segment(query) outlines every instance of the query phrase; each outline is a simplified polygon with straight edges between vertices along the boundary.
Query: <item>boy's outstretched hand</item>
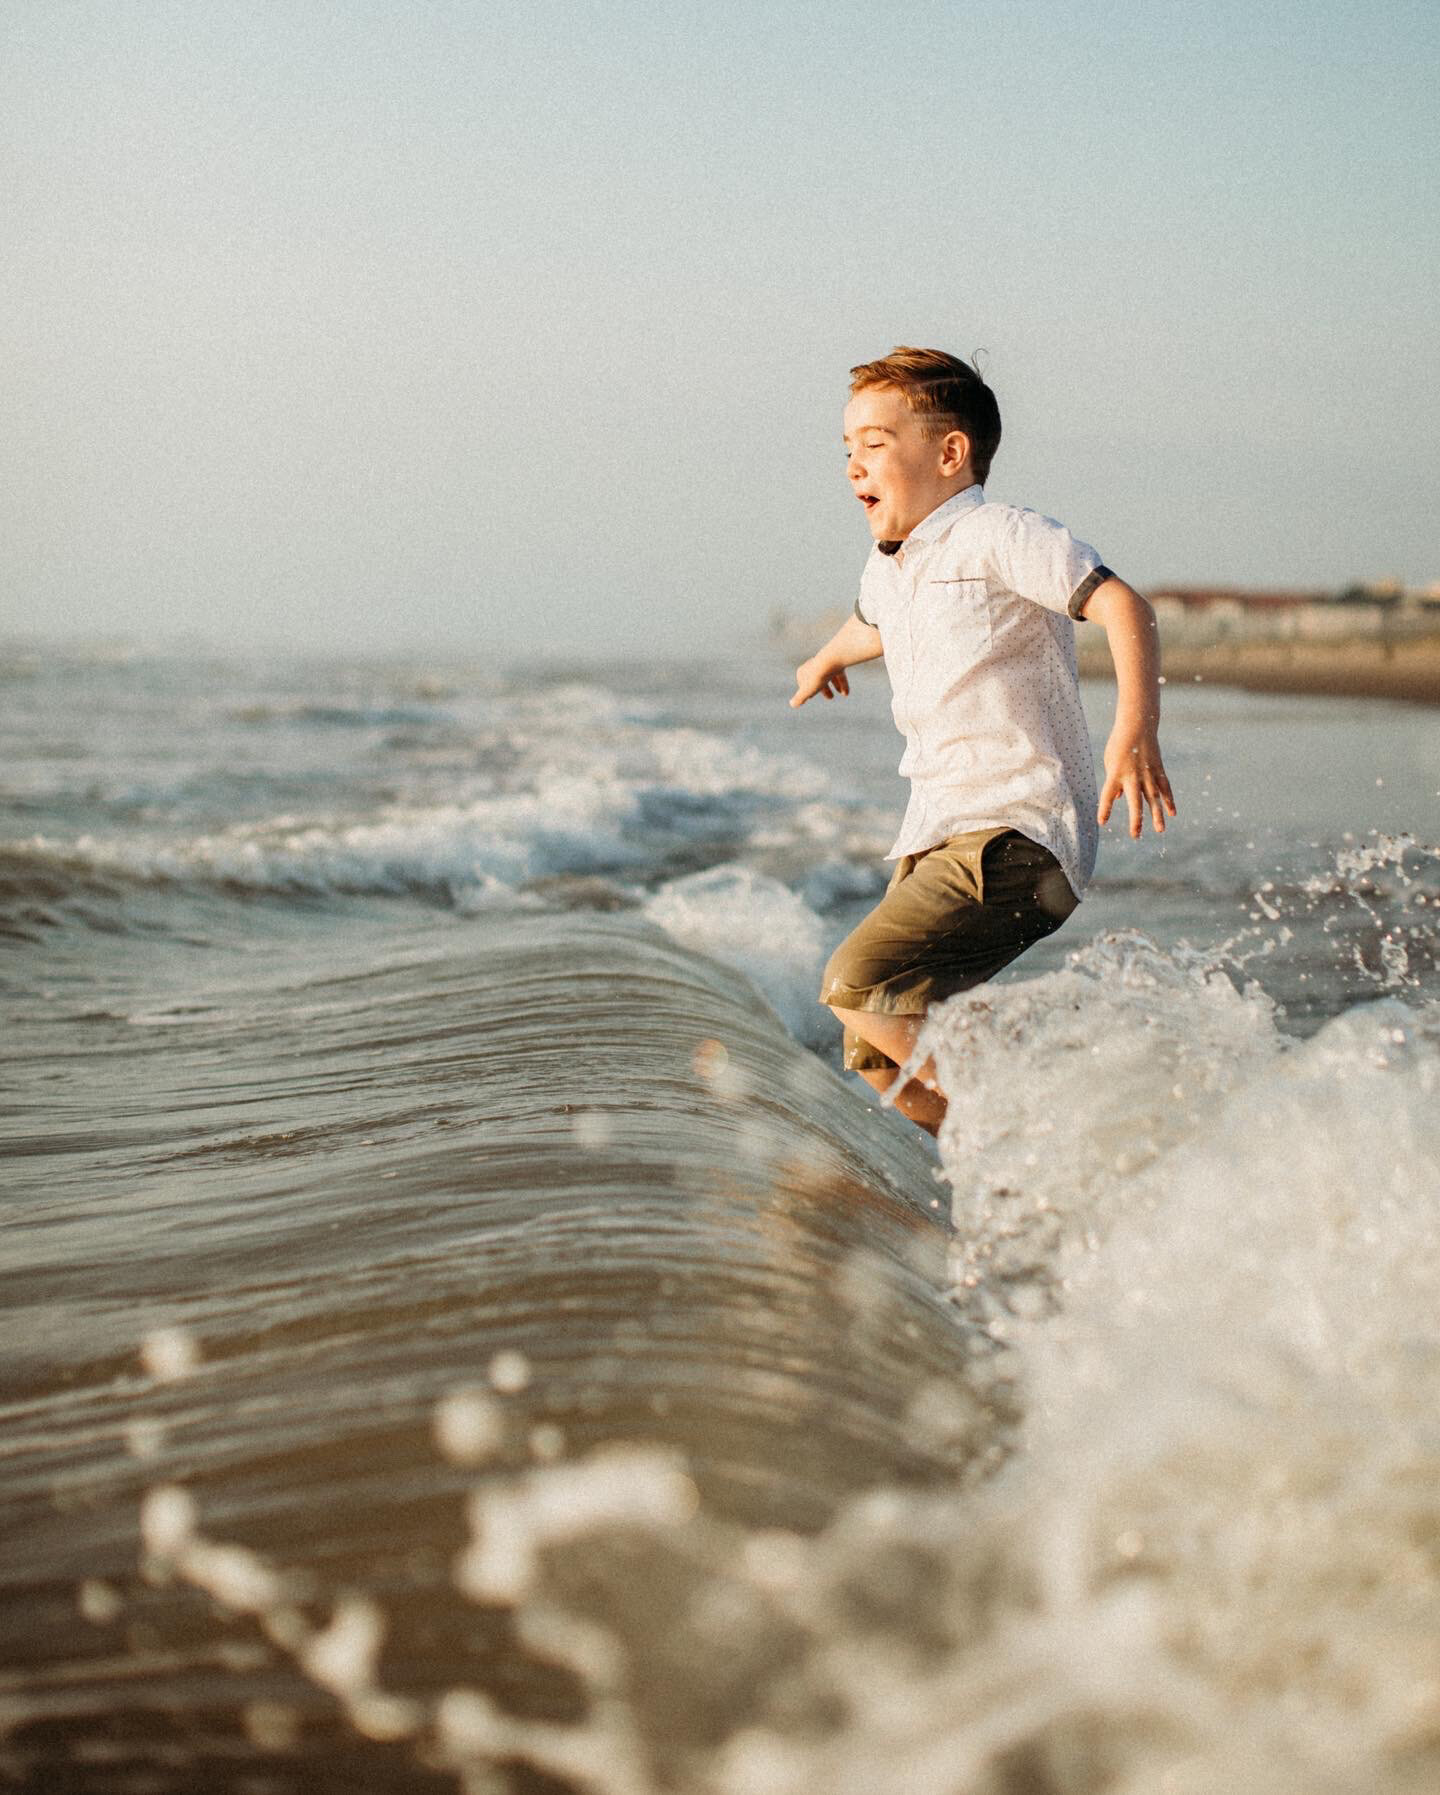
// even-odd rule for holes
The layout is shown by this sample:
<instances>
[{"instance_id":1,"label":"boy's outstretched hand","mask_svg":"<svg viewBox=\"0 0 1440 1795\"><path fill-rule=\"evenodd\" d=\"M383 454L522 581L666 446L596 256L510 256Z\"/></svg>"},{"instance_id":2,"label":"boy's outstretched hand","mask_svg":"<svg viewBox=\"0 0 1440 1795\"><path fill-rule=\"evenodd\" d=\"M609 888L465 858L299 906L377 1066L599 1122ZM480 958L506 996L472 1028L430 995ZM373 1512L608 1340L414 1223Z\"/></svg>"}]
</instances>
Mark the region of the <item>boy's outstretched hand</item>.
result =
<instances>
[{"instance_id":1,"label":"boy's outstretched hand","mask_svg":"<svg viewBox=\"0 0 1440 1795\"><path fill-rule=\"evenodd\" d=\"M798 708L819 692L828 700L836 696L848 696L850 692L847 667L881 657L883 651L880 632L853 615L820 650L796 669L796 691L789 701L790 708Z\"/></svg>"},{"instance_id":2,"label":"boy's outstretched hand","mask_svg":"<svg viewBox=\"0 0 1440 1795\"><path fill-rule=\"evenodd\" d=\"M1110 736L1104 752L1105 781L1099 799L1098 822L1102 827L1107 823L1114 803L1123 795L1128 807L1130 836L1137 839L1142 834L1145 808L1148 804L1156 833L1165 832L1165 817L1178 814L1163 763L1155 729L1143 726L1129 729L1117 726Z\"/></svg>"},{"instance_id":3,"label":"boy's outstretched hand","mask_svg":"<svg viewBox=\"0 0 1440 1795\"><path fill-rule=\"evenodd\" d=\"M817 655L796 668L796 692L789 701L792 708L797 708L819 692L828 700L837 695L848 696L850 688L845 668L824 661Z\"/></svg>"}]
</instances>

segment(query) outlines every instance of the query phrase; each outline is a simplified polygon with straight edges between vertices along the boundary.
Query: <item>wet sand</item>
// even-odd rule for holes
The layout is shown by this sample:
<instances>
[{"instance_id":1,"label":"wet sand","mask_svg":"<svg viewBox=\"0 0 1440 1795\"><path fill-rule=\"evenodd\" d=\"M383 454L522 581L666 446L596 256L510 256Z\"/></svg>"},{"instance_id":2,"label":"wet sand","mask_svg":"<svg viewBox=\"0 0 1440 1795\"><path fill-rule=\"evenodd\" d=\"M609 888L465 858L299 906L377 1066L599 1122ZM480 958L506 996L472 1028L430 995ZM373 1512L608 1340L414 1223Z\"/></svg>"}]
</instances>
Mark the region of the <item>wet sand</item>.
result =
<instances>
[{"instance_id":1,"label":"wet sand","mask_svg":"<svg viewBox=\"0 0 1440 1795\"><path fill-rule=\"evenodd\" d=\"M1440 629L1433 633L1388 642L1358 638L1342 642L1288 641L1233 642L1206 646L1165 646L1165 676L1170 684L1205 682L1267 693L1382 698L1431 705L1440 704ZM1109 675L1108 656L1103 652L1082 662L1082 671L1093 676Z\"/></svg>"}]
</instances>

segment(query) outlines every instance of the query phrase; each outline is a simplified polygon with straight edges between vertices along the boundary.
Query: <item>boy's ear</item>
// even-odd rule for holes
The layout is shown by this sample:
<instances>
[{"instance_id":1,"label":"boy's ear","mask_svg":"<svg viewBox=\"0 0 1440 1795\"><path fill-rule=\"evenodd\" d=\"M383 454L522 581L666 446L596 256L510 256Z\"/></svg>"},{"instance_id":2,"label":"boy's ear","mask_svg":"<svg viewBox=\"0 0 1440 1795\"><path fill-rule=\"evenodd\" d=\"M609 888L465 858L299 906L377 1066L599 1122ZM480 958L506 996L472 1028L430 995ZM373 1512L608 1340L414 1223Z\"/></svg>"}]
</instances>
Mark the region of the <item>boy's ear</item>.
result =
<instances>
[{"instance_id":1,"label":"boy's ear","mask_svg":"<svg viewBox=\"0 0 1440 1795\"><path fill-rule=\"evenodd\" d=\"M940 473L944 476L951 476L958 473L970 458L971 446L967 433L956 430L946 434L941 443Z\"/></svg>"}]
</instances>

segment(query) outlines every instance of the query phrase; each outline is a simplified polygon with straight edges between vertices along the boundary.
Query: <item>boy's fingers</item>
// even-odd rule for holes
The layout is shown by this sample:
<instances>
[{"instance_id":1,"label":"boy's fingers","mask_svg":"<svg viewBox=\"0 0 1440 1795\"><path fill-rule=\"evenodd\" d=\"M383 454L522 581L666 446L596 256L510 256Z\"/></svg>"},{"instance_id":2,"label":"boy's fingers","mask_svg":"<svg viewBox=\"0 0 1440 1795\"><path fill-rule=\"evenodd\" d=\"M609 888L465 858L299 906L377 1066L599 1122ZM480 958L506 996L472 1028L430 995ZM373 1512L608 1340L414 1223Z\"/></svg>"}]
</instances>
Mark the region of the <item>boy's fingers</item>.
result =
<instances>
[{"instance_id":1,"label":"boy's fingers","mask_svg":"<svg viewBox=\"0 0 1440 1795\"><path fill-rule=\"evenodd\" d=\"M1099 801L1096 820L1102 827L1109 821L1114 805L1122 795L1125 799L1131 838L1138 838L1143 834L1145 811L1148 805L1153 825L1158 833L1164 833L1166 812L1173 818L1177 813L1168 780L1163 772L1131 765L1122 772L1117 769L1107 777Z\"/></svg>"}]
</instances>

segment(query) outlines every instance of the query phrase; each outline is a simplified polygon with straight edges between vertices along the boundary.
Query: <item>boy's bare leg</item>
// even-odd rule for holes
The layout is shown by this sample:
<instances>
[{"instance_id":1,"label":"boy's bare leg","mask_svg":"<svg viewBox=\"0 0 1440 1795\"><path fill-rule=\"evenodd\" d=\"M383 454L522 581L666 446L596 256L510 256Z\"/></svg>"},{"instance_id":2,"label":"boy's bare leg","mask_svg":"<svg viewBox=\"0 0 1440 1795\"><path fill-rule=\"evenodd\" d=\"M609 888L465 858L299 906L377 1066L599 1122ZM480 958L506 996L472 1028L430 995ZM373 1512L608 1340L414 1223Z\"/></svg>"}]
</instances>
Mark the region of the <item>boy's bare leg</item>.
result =
<instances>
[{"instance_id":1,"label":"boy's bare leg","mask_svg":"<svg viewBox=\"0 0 1440 1795\"><path fill-rule=\"evenodd\" d=\"M856 1012L832 1006L838 1019L874 1047L900 1065L909 1057L924 1022L924 1015L889 1015L876 1012ZM934 1060L927 1060L916 1077L910 1079L893 1100L896 1108L932 1135L936 1135L947 1108L946 1099L934 1082ZM861 1076L878 1091L890 1090L898 1073L887 1068L860 1072Z\"/></svg>"},{"instance_id":2,"label":"boy's bare leg","mask_svg":"<svg viewBox=\"0 0 1440 1795\"><path fill-rule=\"evenodd\" d=\"M946 1100L937 1089L930 1089L913 1080L909 1080L894 1101L894 1107L932 1136L937 1136L947 1108ZM879 1092L888 1091L899 1074L893 1069L861 1070L858 1075Z\"/></svg>"}]
</instances>

